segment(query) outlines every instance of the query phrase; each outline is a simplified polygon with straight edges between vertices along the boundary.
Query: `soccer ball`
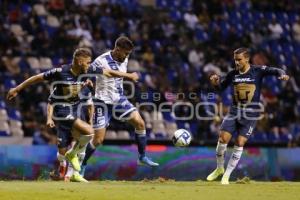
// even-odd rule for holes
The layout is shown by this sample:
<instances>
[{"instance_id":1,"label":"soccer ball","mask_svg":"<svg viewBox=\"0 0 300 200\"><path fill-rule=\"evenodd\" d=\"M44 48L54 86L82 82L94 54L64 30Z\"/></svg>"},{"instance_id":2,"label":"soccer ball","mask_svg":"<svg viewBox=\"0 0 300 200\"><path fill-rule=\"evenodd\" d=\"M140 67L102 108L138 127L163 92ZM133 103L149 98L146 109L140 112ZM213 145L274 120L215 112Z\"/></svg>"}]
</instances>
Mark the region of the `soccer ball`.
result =
<instances>
[{"instance_id":1,"label":"soccer ball","mask_svg":"<svg viewBox=\"0 0 300 200\"><path fill-rule=\"evenodd\" d=\"M191 135L187 130L183 129L179 129L175 131L173 136L172 139L174 145L178 147L185 147L189 145L192 139L192 136Z\"/></svg>"}]
</instances>

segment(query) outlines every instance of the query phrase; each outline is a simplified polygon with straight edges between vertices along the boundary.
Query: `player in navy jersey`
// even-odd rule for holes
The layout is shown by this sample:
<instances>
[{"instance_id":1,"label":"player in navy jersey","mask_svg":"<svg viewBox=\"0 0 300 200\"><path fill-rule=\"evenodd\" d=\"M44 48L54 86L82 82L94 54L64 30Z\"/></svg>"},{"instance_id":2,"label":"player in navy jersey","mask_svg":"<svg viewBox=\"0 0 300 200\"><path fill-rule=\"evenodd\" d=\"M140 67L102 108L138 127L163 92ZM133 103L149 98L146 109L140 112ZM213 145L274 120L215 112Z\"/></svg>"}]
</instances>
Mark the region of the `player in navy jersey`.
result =
<instances>
[{"instance_id":1,"label":"player in navy jersey","mask_svg":"<svg viewBox=\"0 0 300 200\"><path fill-rule=\"evenodd\" d=\"M59 151L57 152L57 156L59 163L59 167L50 172L50 176L52 180L64 180L67 182L72 181L76 181L76 175L74 172L72 165L68 164L62 155L63 153L61 152L66 152L69 147L73 144L74 146L74 142L72 143L74 135L77 136L81 134L72 129L72 127L68 125L68 122L64 121L54 121L55 117L53 104L57 103L57 99L53 98L53 95L50 95L48 99L47 110L47 127L54 128L56 123L58 124L57 129L57 133L58 147ZM78 114L77 114L80 119L92 125L94 109L92 98L93 83L89 80L85 87L82 88L79 94L80 103L77 109ZM79 162L81 163L85 155L85 151L78 153Z\"/></svg>"},{"instance_id":2,"label":"player in navy jersey","mask_svg":"<svg viewBox=\"0 0 300 200\"><path fill-rule=\"evenodd\" d=\"M215 74L210 77L211 84L218 90L222 91L229 86L232 86L232 92L233 102L228 113L225 117L221 125L218 142L216 149L217 168L207 177L208 182L216 179L221 175L223 175L221 182L221 184L229 184L229 179L232 172L235 168L242 154L244 145L254 130L256 123L260 115L261 107L259 102L261 86L263 77L270 75L277 76L278 79L287 81L289 77L283 70L276 68L264 66L257 66L249 64L250 56L248 48L238 48L234 52L235 69L228 73L224 80L221 81L220 77ZM227 149L227 145L231 139L234 133L238 133L232 155L227 165L226 172L224 169L224 155Z\"/></svg>"},{"instance_id":3,"label":"player in navy jersey","mask_svg":"<svg viewBox=\"0 0 300 200\"><path fill-rule=\"evenodd\" d=\"M135 81L139 78L135 72L130 74L107 69L103 69L95 67L90 67L91 59L92 55L89 49L81 48L75 50L71 64L62 66L62 68L56 68L29 78L14 88L10 89L7 95L7 99L10 100L17 96L20 91L29 86L46 80L50 82L53 89L53 98L57 100L53 106L54 108L54 112L57 123L57 130L63 135L62 139L67 138L66 134L72 134L67 130L70 129L80 133L79 137L75 138L76 144L66 152L64 151L60 152L61 149L67 150L64 148L59 148L59 155L66 158L72 165L76 172L74 176L77 181L87 182L78 172L80 171L80 165L78 159L77 154L84 151L86 144L90 141L94 134L92 126L79 118L78 115L77 109L80 102L79 93L85 84L87 77L80 77L88 72L94 74L102 74L109 77L124 77ZM63 144L64 140L59 142Z\"/></svg>"}]
</instances>

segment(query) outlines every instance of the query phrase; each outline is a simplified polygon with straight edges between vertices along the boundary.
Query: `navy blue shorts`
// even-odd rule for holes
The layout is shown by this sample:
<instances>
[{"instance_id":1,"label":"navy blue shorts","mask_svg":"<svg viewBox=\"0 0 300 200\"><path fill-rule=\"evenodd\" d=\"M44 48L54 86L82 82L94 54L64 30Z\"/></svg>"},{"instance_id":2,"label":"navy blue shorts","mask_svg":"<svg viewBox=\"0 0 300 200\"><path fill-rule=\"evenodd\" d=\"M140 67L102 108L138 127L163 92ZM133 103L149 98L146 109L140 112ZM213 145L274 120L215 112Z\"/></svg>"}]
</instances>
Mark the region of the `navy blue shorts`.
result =
<instances>
[{"instance_id":1,"label":"navy blue shorts","mask_svg":"<svg viewBox=\"0 0 300 200\"><path fill-rule=\"evenodd\" d=\"M57 132L57 136L58 144L57 143L58 148L64 148L68 147L71 143L73 139L72 134L71 132L74 121L78 118L77 116L78 114L77 110L78 108L78 104L70 106L54 105L54 110L53 117L54 119Z\"/></svg>"},{"instance_id":2,"label":"navy blue shorts","mask_svg":"<svg viewBox=\"0 0 300 200\"><path fill-rule=\"evenodd\" d=\"M220 128L221 131L225 131L231 133L233 136L233 134L237 134L245 137L248 138L250 137L256 125L257 121L256 114L250 117L246 117L240 114L241 115L237 115L236 109L231 109L229 113L224 118Z\"/></svg>"}]
</instances>

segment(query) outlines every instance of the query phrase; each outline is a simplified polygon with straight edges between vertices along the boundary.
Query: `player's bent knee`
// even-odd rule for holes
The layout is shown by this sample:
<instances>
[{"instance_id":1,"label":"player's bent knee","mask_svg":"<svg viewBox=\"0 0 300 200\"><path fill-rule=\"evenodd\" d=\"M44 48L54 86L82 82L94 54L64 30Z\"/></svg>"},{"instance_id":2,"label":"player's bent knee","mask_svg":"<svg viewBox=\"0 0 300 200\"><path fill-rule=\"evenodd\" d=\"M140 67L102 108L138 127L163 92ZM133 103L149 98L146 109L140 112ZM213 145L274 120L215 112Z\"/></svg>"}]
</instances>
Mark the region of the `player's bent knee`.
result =
<instances>
[{"instance_id":1,"label":"player's bent knee","mask_svg":"<svg viewBox=\"0 0 300 200\"><path fill-rule=\"evenodd\" d=\"M100 137L95 137L93 141L93 144L96 146L102 145L103 144L104 138Z\"/></svg>"},{"instance_id":2,"label":"player's bent knee","mask_svg":"<svg viewBox=\"0 0 300 200\"><path fill-rule=\"evenodd\" d=\"M89 135L81 135L78 140L81 145L85 145L86 144L93 138L93 134Z\"/></svg>"},{"instance_id":3,"label":"player's bent knee","mask_svg":"<svg viewBox=\"0 0 300 200\"><path fill-rule=\"evenodd\" d=\"M136 125L136 129L139 130L145 130L145 122L141 119L140 121L139 119Z\"/></svg>"},{"instance_id":4,"label":"player's bent knee","mask_svg":"<svg viewBox=\"0 0 300 200\"><path fill-rule=\"evenodd\" d=\"M243 147L245 145L246 141L242 141L238 140L235 142L235 145L239 147Z\"/></svg>"}]
</instances>

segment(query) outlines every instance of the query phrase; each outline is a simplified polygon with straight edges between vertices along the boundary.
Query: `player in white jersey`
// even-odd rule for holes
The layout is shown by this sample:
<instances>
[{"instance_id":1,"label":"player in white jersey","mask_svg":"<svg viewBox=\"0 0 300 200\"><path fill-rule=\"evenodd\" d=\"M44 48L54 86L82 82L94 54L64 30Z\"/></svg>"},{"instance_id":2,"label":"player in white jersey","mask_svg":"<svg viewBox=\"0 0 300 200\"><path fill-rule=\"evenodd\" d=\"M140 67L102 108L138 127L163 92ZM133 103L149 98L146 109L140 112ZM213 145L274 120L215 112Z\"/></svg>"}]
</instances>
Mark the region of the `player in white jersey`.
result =
<instances>
[{"instance_id":1,"label":"player in white jersey","mask_svg":"<svg viewBox=\"0 0 300 200\"><path fill-rule=\"evenodd\" d=\"M95 106L94 123L95 134L93 139L88 145L85 158L82 164L83 174L87 161L93 153L98 145L102 144L105 135L106 129L112 116L116 117L119 120L125 120L135 127L135 137L138 148L139 156L137 163L141 165L158 166L159 164L152 161L145 155L146 139L146 130L144 121L137 110L128 100L123 93L123 78L110 78L103 76L98 76L96 80L94 106ZM127 72L128 58L134 47L132 42L128 37L121 36L116 40L114 49L103 54L96 58L90 67L98 67L104 69L108 69L117 70L123 72Z\"/></svg>"}]
</instances>

